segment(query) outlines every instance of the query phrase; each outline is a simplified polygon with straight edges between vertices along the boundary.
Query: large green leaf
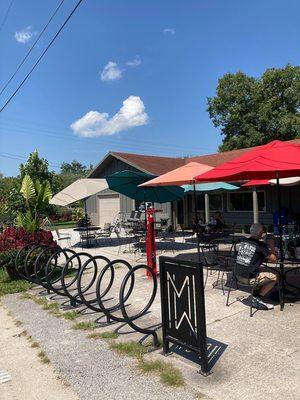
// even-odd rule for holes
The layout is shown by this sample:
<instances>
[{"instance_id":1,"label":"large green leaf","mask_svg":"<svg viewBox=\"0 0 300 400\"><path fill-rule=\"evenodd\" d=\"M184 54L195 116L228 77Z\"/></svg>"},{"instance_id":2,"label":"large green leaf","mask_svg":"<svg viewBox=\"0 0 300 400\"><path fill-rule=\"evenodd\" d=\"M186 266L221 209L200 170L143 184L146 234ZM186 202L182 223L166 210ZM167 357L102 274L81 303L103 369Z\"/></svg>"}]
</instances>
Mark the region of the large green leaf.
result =
<instances>
[{"instance_id":1,"label":"large green leaf","mask_svg":"<svg viewBox=\"0 0 300 400\"><path fill-rule=\"evenodd\" d=\"M27 202L35 197L36 193L35 192L35 187L33 182L29 175L25 175L25 176L23 179L21 189L20 191L23 196Z\"/></svg>"},{"instance_id":2,"label":"large green leaf","mask_svg":"<svg viewBox=\"0 0 300 400\"><path fill-rule=\"evenodd\" d=\"M47 205L52 196L51 187L49 181L45 181L40 185L36 202L36 209L37 211L44 207L43 206Z\"/></svg>"}]
</instances>

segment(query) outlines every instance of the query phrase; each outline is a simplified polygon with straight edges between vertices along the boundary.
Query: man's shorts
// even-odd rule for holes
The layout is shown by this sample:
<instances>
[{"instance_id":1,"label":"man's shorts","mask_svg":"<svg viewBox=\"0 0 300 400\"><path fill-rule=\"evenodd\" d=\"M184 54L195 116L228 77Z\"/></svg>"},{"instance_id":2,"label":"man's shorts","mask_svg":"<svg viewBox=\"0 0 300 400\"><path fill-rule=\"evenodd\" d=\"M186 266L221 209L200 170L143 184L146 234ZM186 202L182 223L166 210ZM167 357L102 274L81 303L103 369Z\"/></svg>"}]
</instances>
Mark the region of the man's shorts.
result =
<instances>
[{"instance_id":1,"label":"man's shorts","mask_svg":"<svg viewBox=\"0 0 300 400\"><path fill-rule=\"evenodd\" d=\"M257 282L257 286L260 287L264 286L269 283L277 281L277 275L271 272L260 272L257 278L252 278L248 279L240 276L237 276L238 282L239 282L246 285L254 285L255 282Z\"/></svg>"}]
</instances>

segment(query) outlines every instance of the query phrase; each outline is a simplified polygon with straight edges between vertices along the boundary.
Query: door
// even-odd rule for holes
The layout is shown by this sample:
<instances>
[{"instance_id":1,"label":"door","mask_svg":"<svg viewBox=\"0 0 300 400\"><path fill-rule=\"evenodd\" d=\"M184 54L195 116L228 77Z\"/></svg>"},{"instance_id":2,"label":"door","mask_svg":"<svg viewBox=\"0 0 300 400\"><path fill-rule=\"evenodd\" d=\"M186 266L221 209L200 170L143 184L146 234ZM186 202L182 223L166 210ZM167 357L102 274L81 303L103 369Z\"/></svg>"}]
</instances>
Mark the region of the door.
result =
<instances>
[{"instance_id":1,"label":"door","mask_svg":"<svg viewBox=\"0 0 300 400\"><path fill-rule=\"evenodd\" d=\"M102 228L103 227L105 223L112 223L117 215L120 211L120 199L119 195L106 195L104 196L98 196L99 208L98 207L99 213L99 224Z\"/></svg>"}]
</instances>

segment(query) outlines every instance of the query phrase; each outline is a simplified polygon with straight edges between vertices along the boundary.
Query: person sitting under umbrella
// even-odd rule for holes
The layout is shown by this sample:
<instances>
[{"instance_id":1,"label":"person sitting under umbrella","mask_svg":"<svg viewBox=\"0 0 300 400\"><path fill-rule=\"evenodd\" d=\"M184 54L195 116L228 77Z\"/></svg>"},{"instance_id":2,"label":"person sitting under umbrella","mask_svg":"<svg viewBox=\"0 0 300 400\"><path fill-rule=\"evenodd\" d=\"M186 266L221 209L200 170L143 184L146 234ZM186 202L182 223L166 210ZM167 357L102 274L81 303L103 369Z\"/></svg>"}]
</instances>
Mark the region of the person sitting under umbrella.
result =
<instances>
[{"instance_id":1,"label":"person sitting under umbrella","mask_svg":"<svg viewBox=\"0 0 300 400\"><path fill-rule=\"evenodd\" d=\"M253 284L258 277L258 282L256 291L253 293L252 306L261 309L266 310L274 308L274 306L265 303L259 298L266 296L278 282L278 276L269 272L263 272L259 269L264 261L272 262L276 262L277 258L274 247L274 243L270 242L267 244L262 240L265 235L265 229L261 224L255 223L250 228L250 238L249 238L242 242L239 248L236 260L236 276L238 281L243 284Z\"/></svg>"}]
</instances>

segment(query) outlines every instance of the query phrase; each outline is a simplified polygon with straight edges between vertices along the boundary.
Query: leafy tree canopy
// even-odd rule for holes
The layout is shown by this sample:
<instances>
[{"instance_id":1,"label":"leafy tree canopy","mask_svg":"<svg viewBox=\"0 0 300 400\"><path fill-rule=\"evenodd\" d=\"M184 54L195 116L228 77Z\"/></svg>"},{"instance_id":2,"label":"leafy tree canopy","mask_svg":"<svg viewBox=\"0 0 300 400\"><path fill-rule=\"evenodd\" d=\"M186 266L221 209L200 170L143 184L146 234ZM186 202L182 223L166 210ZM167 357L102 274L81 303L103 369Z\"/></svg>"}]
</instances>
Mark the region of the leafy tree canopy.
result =
<instances>
[{"instance_id":1,"label":"leafy tree canopy","mask_svg":"<svg viewBox=\"0 0 300 400\"><path fill-rule=\"evenodd\" d=\"M78 179L87 177L94 167L91 165L88 167L75 160L74 160L70 163L65 163L65 162L61 164L60 174L59 174L61 181L61 188L65 188L66 187Z\"/></svg>"},{"instance_id":2,"label":"leafy tree canopy","mask_svg":"<svg viewBox=\"0 0 300 400\"><path fill-rule=\"evenodd\" d=\"M300 67L288 65L282 69L272 68L265 71L261 77L255 78L248 76L242 72L224 74L218 83L216 96L208 98L208 111L214 125L221 128L221 133L224 137L223 142L218 150L223 151L264 144L276 139L283 140L288 140L300 137Z\"/></svg>"}]
</instances>

